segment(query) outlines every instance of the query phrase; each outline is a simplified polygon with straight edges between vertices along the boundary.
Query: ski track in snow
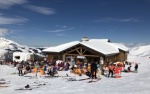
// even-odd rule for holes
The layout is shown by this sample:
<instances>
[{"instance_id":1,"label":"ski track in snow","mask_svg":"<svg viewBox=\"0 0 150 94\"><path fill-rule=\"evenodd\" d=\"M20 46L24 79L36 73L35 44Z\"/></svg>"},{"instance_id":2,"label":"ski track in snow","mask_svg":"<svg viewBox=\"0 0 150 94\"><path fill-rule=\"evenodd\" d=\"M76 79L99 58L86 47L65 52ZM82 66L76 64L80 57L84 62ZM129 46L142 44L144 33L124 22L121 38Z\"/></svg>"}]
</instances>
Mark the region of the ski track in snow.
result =
<instances>
[{"instance_id":1,"label":"ski track in snow","mask_svg":"<svg viewBox=\"0 0 150 94\"><path fill-rule=\"evenodd\" d=\"M150 69L149 71L150 63L150 59L147 57L143 57L129 56L129 61L133 61L139 63L139 72L137 73L122 73L122 78L108 78L104 76L102 76L102 79L97 82L90 83L86 83L90 80L78 81L66 81L68 80L62 77L54 78L46 78L38 77L38 79L34 78L33 79L29 79L29 77L18 76L17 74L15 75L11 75L11 73L15 73L19 72L15 69L17 68L12 68L8 66L4 65L0 65L0 73L1 77L0 78L3 78L9 81L10 81L9 87L4 88L0 88L0 94L71 94L69 93L74 94L150 94ZM47 85L44 85L39 88L36 88L32 90L16 91L14 89L23 87L27 84L34 84L34 82L41 82L43 81L47 82ZM86 76L80 77L73 75L75 77L79 79L79 78L83 78ZM67 74L64 72L60 72L64 75ZM132 71L134 68L134 66L132 66Z\"/></svg>"}]
</instances>

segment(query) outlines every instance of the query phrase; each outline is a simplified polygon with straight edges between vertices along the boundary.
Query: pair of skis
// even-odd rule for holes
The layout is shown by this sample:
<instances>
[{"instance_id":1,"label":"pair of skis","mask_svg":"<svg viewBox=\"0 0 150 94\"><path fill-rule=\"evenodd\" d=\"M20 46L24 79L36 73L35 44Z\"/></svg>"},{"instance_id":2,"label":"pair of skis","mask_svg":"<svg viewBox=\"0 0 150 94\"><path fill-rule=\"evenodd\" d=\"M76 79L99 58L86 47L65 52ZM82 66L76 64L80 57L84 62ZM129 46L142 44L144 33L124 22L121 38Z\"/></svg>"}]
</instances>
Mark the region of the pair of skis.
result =
<instances>
[{"instance_id":1,"label":"pair of skis","mask_svg":"<svg viewBox=\"0 0 150 94\"><path fill-rule=\"evenodd\" d=\"M23 87L25 88L19 88L14 90L31 90L37 88L41 88L38 86L33 86L28 88Z\"/></svg>"},{"instance_id":2,"label":"pair of skis","mask_svg":"<svg viewBox=\"0 0 150 94\"><path fill-rule=\"evenodd\" d=\"M84 81L84 80L89 80L87 83L92 83L92 82L96 82L102 79L101 78L100 79L83 78L83 79L68 78L67 80L69 81ZM90 79L90 80L89 80Z\"/></svg>"},{"instance_id":3,"label":"pair of skis","mask_svg":"<svg viewBox=\"0 0 150 94\"><path fill-rule=\"evenodd\" d=\"M0 88L5 87L9 87L8 83L9 85L10 83L11 82L6 80L2 78L0 80Z\"/></svg>"},{"instance_id":4,"label":"pair of skis","mask_svg":"<svg viewBox=\"0 0 150 94\"><path fill-rule=\"evenodd\" d=\"M34 82L35 84L28 87L25 86L25 87L14 89L17 90L32 90L36 88L41 88L39 87L43 86L47 84L47 82Z\"/></svg>"},{"instance_id":5,"label":"pair of skis","mask_svg":"<svg viewBox=\"0 0 150 94\"><path fill-rule=\"evenodd\" d=\"M25 87L14 89L15 90L32 90L37 88L41 88L39 87L44 85L46 84L36 84L38 85L33 85L29 87Z\"/></svg>"},{"instance_id":6,"label":"pair of skis","mask_svg":"<svg viewBox=\"0 0 150 94\"><path fill-rule=\"evenodd\" d=\"M86 83L90 83L97 82L102 79L93 79L89 81Z\"/></svg>"}]
</instances>

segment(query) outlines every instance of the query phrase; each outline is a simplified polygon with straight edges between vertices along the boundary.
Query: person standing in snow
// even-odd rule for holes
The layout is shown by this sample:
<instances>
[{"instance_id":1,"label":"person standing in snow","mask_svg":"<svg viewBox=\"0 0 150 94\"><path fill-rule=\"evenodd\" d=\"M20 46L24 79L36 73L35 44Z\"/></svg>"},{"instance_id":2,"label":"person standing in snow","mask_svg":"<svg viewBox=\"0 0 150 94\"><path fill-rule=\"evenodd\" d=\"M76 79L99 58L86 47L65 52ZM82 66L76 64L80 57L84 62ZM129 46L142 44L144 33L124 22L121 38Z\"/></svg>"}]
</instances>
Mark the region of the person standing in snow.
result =
<instances>
[{"instance_id":1,"label":"person standing in snow","mask_svg":"<svg viewBox=\"0 0 150 94\"><path fill-rule=\"evenodd\" d=\"M131 65L130 65L127 70L128 73L131 72Z\"/></svg>"},{"instance_id":2,"label":"person standing in snow","mask_svg":"<svg viewBox=\"0 0 150 94\"><path fill-rule=\"evenodd\" d=\"M101 72L102 74L100 67L100 65L97 69L97 77L100 81L101 77Z\"/></svg>"},{"instance_id":3,"label":"person standing in snow","mask_svg":"<svg viewBox=\"0 0 150 94\"><path fill-rule=\"evenodd\" d=\"M112 63L109 67L109 70L108 79L111 73L111 77L113 77L113 73L115 68L113 64Z\"/></svg>"},{"instance_id":4,"label":"person standing in snow","mask_svg":"<svg viewBox=\"0 0 150 94\"><path fill-rule=\"evenodd\" d=\"M2 61L0 61L1 66L2 65Z\"/></svg>"},{"instance_id":5,"label":"person standing in snow","mask_svg":"<svg viewBox=\"0 0 150 94\"><path fill-rule=\"evenodd\" d=\"M44 71L47 71L47 64L45 62L44 67Z\"/></svg>"},{"instance_id":6,"label":"person standing in snow","mask_svg":"<svg viewBox=\"0 0 150 94\"><path fill-rule=\"evenodd\" d=\"M103 71L103 75L108 76L109 72L109 66L107 65L103 67L104 73Z\"/></svg>"},{"instance_id":7,"label":"person standing in snow","mask_svg":"<svg viewBox=\"0 0 150 94\"><path fill-rule=\"evenodd\" d=\"M92 80L93 78L97 79L96 75L97 69L97 65L94 61L91 65L91 70Z\"/></svg>"},{"instance_id":8,"label":"person standing in snow","mask_svg":"<svg viewBox=\"0 0 150 94\"><path fill-rule=\"evenodd\" d=\"M135 68L135 72L138 72L138 65L139 64L135 63L135 67L133 68Z\"/></svg>"},{"instance_id":9,"label":"person standing in snow","mask_svg":"<svg viewBox=\"0 0 150 94\"><path fill-rule=\"evenodd\" d=\"M121 71L122 69L120 64L117 64L115 68L114 73L116 77L121 77Z\"/></svg>"},{"instance_id":10,"label":"person standing in snow","mask_svg":"<svg viewBox=\"0 0 150 94\"><path fill-rule=\"evenodd\" d=\"M70 66L69 62L67 60L65 67L65 71L68 71Z\"/></svg>"},{"instance_id":11,"label":"person standing in snow","mask_svg":"<svg viewBox=\"0 0 150 94\"><path fill-rule=\"evenodd\" d=\"M21 63L20 62L18 67L19 75L20 77L23 73L22 72L23 68L23 64Z\"/></svg>"}]
</instances>

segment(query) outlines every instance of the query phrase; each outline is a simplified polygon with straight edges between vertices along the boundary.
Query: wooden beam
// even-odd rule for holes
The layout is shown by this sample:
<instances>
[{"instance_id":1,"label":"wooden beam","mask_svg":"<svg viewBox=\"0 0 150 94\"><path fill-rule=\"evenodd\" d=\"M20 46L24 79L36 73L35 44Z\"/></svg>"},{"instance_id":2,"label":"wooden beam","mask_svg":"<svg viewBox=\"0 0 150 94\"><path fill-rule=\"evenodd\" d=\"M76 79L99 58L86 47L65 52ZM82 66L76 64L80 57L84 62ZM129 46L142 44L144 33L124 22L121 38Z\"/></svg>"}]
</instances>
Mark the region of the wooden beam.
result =
<instances>
[{"instance_id":1,"label":"wooden beam","mask_svg":"<svg viewBox=\"0 0 150 94\"><path fill-rule=\"evenodd\" d=\"M82 48L80 48L80 52L83 56L82 49Z\"/></svg>"},{"instance_id":2,"label":"wooden beam","mask_svg":"<svg viewBox=\"0 0 150 94\"><path fill-rule=\"evenodd\" d=\"M73 47L75 48L71 48L68 52L67 50L65 54L70 53L76 50L76 49L80 49L82 47Z\"/></svg>"},{"instance_id":3,"label":"wooden beam","mask_svg":"<svg viewBox=\"0 0 150 94\"><path fill-rule=\"evenodd\" d=\"M85 51L81 54L83 54L88 50L83 50Z\"/></svg>"},{"instance_id":4,"label":"wooden beam","mask_svg":"<svg viewBox=\"0 0 150 94\"><path fill-rule=\"evenodd\" d=\"M87 56L96 57L101 57L97 55L81 55L83 56ZM80 55L78 54L65 54L67 55L78 56Z\"/></svg>"},{"instance_id":5,"label":"wooden beam","mask_svg":"<svg viewBox=\"0 0 150 94\"><path fill-rule=\"evenodd\" d=\"M73 49L69 50L71 51L66 51L65 55L66 53L70 53L76 50L76 49L71 50Z\"/></svg>"},{"instance_id":6,"label":"wooden beam","mask_svg":"<svg viewBox=\"0 0 150 94\"><path fill-rule=\"evenodd\" d=\"M90 51L92 50L86 47L74 47L69 49L64 53L66 55L72 52L76 51L78 54L79 55L85 56L84 55L84 53L88 51L90 53L94 55L85 55L88 56L94 56L98 57L98 55L96 55L96 53L92 51ZM71 55L76 55L74 54L73 54Z\"/></svg>"},{"instance_id":7,"label":"wooden beam","mask_svg":"<svg viewBox=\"0 0 150 94\"><path fill-rule=\"evenodd\" d=\"M78 50L77 48L76 50L79 54L80 56L81 54Z\"/></svg>"}]
</instances>

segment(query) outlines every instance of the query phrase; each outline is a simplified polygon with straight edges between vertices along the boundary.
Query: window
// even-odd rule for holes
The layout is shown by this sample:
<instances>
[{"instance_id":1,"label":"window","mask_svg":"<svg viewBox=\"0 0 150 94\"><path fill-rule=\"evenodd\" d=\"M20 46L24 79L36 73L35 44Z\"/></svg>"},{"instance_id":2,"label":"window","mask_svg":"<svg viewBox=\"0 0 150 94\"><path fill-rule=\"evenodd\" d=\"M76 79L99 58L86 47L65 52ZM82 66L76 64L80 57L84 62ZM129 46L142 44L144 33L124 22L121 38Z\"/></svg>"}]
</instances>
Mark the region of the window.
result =
<instances>
[{"instance_id":1,"label":"window","mask_svg":"<svg viewBox=\"0 0 150 94\"><path fill-rule=\"evenodd\" d=\"M53 58L53 60L58 60L58 55L54 55Z\"/></svg>"},{"instance_id":2,"label":"window","mask_svg":"<svg viewBox=\"0 0 150 94\"><path fill-rule=\"evenodd\" d=\"M20 56L15 56L15 59L20 59Z\"/></svg>"}]
</instances>

